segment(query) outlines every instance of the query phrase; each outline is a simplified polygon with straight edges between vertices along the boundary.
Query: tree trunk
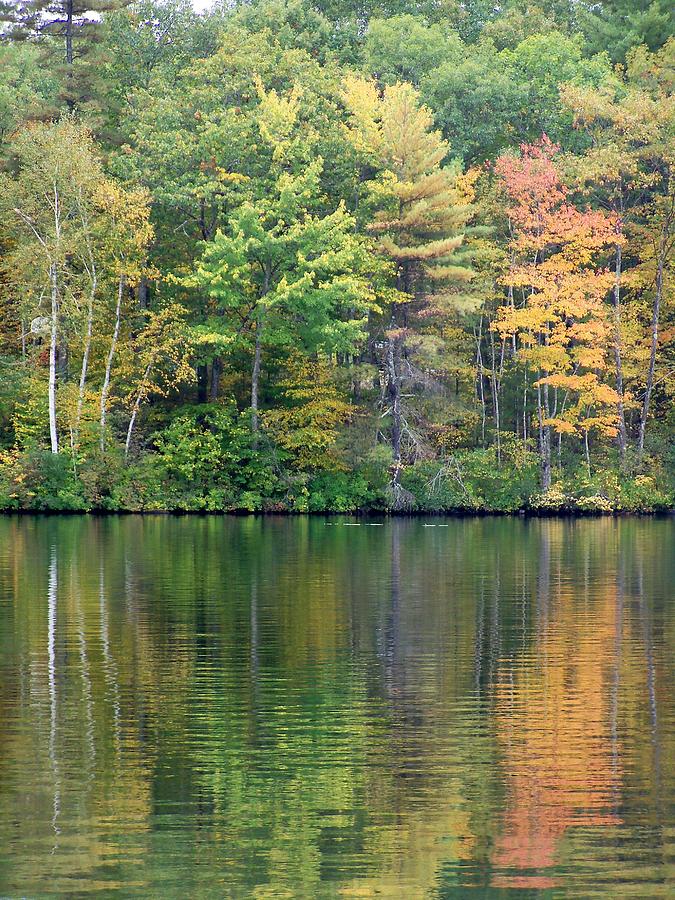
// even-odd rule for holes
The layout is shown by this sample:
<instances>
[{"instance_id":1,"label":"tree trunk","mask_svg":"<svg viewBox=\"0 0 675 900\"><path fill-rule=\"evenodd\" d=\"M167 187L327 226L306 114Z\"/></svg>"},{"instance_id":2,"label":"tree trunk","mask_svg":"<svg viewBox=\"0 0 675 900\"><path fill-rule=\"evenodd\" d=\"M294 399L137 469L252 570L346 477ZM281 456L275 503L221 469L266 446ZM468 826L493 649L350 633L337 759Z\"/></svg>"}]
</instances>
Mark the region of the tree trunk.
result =
<instances>
[{"instance_id":1,"label":"tree trunk","mask_svg":"<svg viewBox=\"0 0 675 900\"><path fill-rule=\"evenodd\" d=\"M198 403L205 403L208 398L208 365L204 363L196 366L197 392L197 399Z\"/></svg>"},{"instance_id":2,"label":"tree trunk","mask_svg":"<svg viewBox=\"0 0 675 900\"><path fill-rule=\"evenodd\" d=\"M590 452L589 441L589 430L585 428L584 435L584 445L585 455L587 467L587 472L590 479L592 477L591 466Z\"/></svg>"},{"instance_id":3,"label":"tree trunk","mask_svg":"<svg viewBox=\"0 0 675 900\"><path fill-rule=\"evenodd\" d=\"M665 229L660 243L657 270L655 290L651 327L651 341L650 356L646 386L639 428L639 456L643 456L646 427L653 387L656 357L658 342L658 331L663 285L663 276L665 260L666 237L667 233Z\"/></svg>"},{"instance_id":4,"label":"tree trunk","mask_svg":"<svg viewBox=\"0 0 675 900\"><path fill-rule=\"evenodd\" d=\"M542 488L546 491L551 487L551 465L550 442L550 426L544 425L544 410L542 402L542 386L537 384L537 405L539 436L539 449L541 473L541 482Z\"/></svg>"},{"instance_id":5,"label":"tree trunk","mask_svg":"<svg viewBox=\"0 0 675 900\"><path fill-rule=\"evenodd\" d=\"M392 485L398 485L400 480L401 460L401 446L402 424L401 405L400 398L401 394L398 373L398 365L400 353L400 347L397 338L390 338L387 347L387 391L391 405L392 425L392 452L393 456L392 477Z\"/></svg>"},{"instance_id":6,"label":"tree trunk","mask_svg":"<svg viewBox=\"0 0 675 900\"><path fill-rule=\"evenodd\" d=\"M620 323L620 290L622 270L622 251L621 244L616 244L615 281L612 295L613 313L613 349L615 361L616 387L619 398L617 405L618 427L618 433L617 437L621 462L624 463L627 443L627 439L624 404L623 370L622 361L622 345Z\"/></svg>"},{"instance_id":7,"label":"tree trunk","mask_svg":"<svg viewBox=\"0 0 675 900\"><path fill-rule=\"evenodd\" d=\"M524 372L523 402L522 407L522 415L523 437L524 442L528 441L527 415L528 382L528 371L526 366Z\"/></svg>"},{"instance_id":8,"label":"tree trunk","mask_svg":"<svg viewBox=\"0 0 675 900\"><path fill-rule=\"evenodd\" d=\"M66 63L69 67L72 66L74 58L73 49L73 30L74 26L73 19L73 12L74 0L66 0L65 46L66 58Z\"/></svg>"},{"instance_id":9,"label":"tree trunk","mask_svg":"<svg viewBox=\"0 0 675 900\"><path fill-rule=\"evenodd\" d=\"M484 384L484 366L483 366L481 345L482 339L482 317L481 315L476 341L477 350L476 353L476 358L478 398L481 404L481 441L483 448L485 445L486 415L486 406Z\"/></svg>"},{"instance_id":10,"label":"tree trunk","mask_svg":"<svg viewBox=\"0 0 675 900\"><path fill-rule=\"evenodd\" d=\"M145 385L150 373L151 368L151 364L147 365L132 411L132 413L127 432L125 444L125 459L127 459L131 443L132 436L139 409L145 395Z\"/></svg>"},{"instance_id":11,"label":"tree trunk","mask_svg":"<svg viewBox=\"0 0 675 900\"><path fill-rule=\"evenodd\" d=\"M74 455L77 448L79 436L79 430L85 393L86 382L90 355L93 327L93 320L94 300L97 287L97 281L96 268L92 269L92 281L88 305L85 342L79 384L77 408L76 412L75 425L72 436L72 450Z\"/></svg>"},{"instance_id":12,"label":"tree trunk","mask_svg":"<svg viewBox=\"0 0 675 900\"><path fill-rule=\"evenodd\" d=\"M264 324L264 307L261 302L270 290L271 268L267 262L264 268L264 281L261 295L257 310L256 321L255 346L251 385L251 427L253 439L253 448L257 449L259 425L258 408L259 383L261 367L262 345L262 335Z\"/></svg>"},{"instance_id":13,"label":"tree trunk","mask_svg":"<svg viewBox=\"0 0 675 900\"><path fill-rule=\"evenodd\" d=\"M251 427L253 438L253 447L257 448L257 437L259 429L258 404L259 382L261 366L262 339L263 323L263 313L259 310L256 326L255 346L251 385Z\"/></svg>"},{"instance_id":14,"label":"tree trunk","mask_svg":"<svg viewBox=\"0 0 675 900\"><path fill-rule=\"evenodd\" d=\"M103 384L101 392L100 411L100 447L102 454L105 449L105 436L107 405L111 376L112 364L119 334L121 319L121 308L125 283L125 277L121 274L118 284L118 288L115 324L111 344L107 358Z\"/></svg>"},{"instance_id":15,"label":"tree trunk","mask_svg":"<svg viewBox=\"0 0 675 900\"><path fill-rule=\"evenodd\" d=\"M490 332L491 350L491 387L495 425L495 442L498 467L501 465L501 432L499 396L500 384L497 377L495 354L494 332ZM502 355L504 345L502 343Z\"/></svg>"},{"instance_id":16,"label":"tree trunk","mask_svg":"<svg viewBox=\"0 0 675 900\"><path fill-rule=\"evenodd\" d=\"M209 389L209 398L211 402L217 401L219 394L219 390L220 376L222 372L222 360L218 357L214 357L211 368L211 375Z\"/></svg>"},{"instance_id":17,"label":"tree trunk","mask_svg":"<svg viewBox=\"0 0 675 900\"><path fill-rule=\"evenodd\" d=\"M49 363L49 374L48 397L51 452L56 455L59 451L56 415L56 374L58 327L58 287L56 263L52 262L50 266L51 296L51 317Z\"/></svg>"},{"instance_id":18,"label":"tree trunk","mask_svg":"<svg viewBox=\"0 0 675 900\"><path fill-rule=\"evenodd\" d=\"M146 310L148 307L148 283L147 278L141 277L138 284L137 291L137 299L139 310Z\"/></svg>"}]
</instances>

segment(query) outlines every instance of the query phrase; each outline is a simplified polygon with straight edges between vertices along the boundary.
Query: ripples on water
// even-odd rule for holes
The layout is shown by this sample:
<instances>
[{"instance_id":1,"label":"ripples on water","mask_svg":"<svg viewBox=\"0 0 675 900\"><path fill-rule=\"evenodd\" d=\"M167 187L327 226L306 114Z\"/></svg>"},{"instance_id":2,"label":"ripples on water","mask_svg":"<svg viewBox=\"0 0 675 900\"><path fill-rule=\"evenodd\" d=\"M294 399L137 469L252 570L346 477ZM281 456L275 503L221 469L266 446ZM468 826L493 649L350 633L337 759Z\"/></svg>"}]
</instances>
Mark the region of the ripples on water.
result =
<instances>
[{"instance_id":1,"label":"ripples on water","mask_svg":"<svg viewBox=\"0 0 675 900\"><path fill-rule=\"evenodd\" d=\"M0 518L0 897L77 896L271 898L672 897L674 888L674 646L675 523L671 520L394 520L381 527L345 527L347 519L105 518Z\"/></svg>"}]
</instances>

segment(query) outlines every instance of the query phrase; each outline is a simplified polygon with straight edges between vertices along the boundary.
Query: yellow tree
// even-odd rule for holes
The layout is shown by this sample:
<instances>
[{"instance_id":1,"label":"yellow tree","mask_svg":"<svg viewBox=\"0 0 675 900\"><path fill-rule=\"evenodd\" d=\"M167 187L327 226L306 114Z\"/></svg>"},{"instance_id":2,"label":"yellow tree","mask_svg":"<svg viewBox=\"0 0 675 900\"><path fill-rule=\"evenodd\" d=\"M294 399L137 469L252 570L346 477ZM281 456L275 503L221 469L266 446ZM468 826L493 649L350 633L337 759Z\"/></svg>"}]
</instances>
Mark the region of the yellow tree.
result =
<instances>
[{"instance_id":1,"label":"yellow tree","mask_svg":"<svg viewBox=\"0 0 675 900\"><path fill-rule=\"evenodd\" d=\"M17 133L10 147L15 166L14 177L4 176L0 186L0 203L9 224L13 245L8 272L9 279L22 295L22 319L31 322L31 333L49 338L48 397L50 445L52 453L59 453L59 437L57 425L57 389L59 377L66 378L69 333L81 318L79 311L83 295L87 297L85 306L92 310L98 284L96 270L92 263L89 239L93 197L103 176L90 133L70 117L55 123L32 125Z\"/></svg>"},{"instance_id":2,"label":"yellow tree","mask_svg":"<svg viewBox=\"0 0 675 900\"><path fill-rule=\"evenodd\" d=\"M131 385L126 399L131 411L125 442L125 459L129 455L134 429L141 406L151 397L166 397L171 391L182 384L194 381L194 371L191 365L192 346L184 309L179 304L169 304L158 311L149 314L145 326L133 340L124 373Z\"/></svg>"},{"instance_id":3,"label":"yellow tree","mask_svg":"<svg viewBox=\"0 0 675 900\"><path fill-rule=\"evenodd\" d=\"M634 378L643 389L637 440L639 454L643 451L658 366L664 301L669 299L668 286L675 255L675 196L673 123L675 112L675 100L672 89L675 60L675 38L671 38L659 52L650 54L643 46L631 52L622 78L607 82L597 89L568 85L562 92L563 103L574 113L575 124L593 139L582 161L582 181L620 217L629 243L630 271L622 271L622 244L617 242L614 292L615 348L617 392L623 394L621 343L620 294L625 291L630 294L642 325L644 351L641 365L638 346ZM619 408L619 427L625 444L624 410Z\"/></svg>"},{"instance_id":4,"label":"yellow tree","mask_svg":"<svg viewBox=\"0 0 675 900\"><path fill-rule=\"evenodd\" d=\"M588 436L591 427L609 435L616 435L616 406L619 396L602 378L607 366L606 355L611 333L604 300L613 283L614 274L598 266L597 258L621 240L615 218L601 211L579 210L569 202L568 192L553 162L559 149L544 136L536 145L522 145L520 156L502 155L494 166L504 189L512 232L512 263L503 280L505 285L521 293L523 304L508 303L500 307L492 327L503 336L517 336L521 357L538 376L535 383L542 487L546 490L551 486L551 432L583 434L587 461L589 457Z\"/></svg>"},{"instance_id":5,"label":"yellow tree","mask_svg":"<svg viewBox=\"0 0 675 900\"><path fill-rule=\"evenodd\" d=\"M113 364L121 329L123 302L126 288L135 286L145 277L152 274L146 263L148 246L153 236L153 229L150 220L150 209L149 196L145 190L124 190L110 180L101 187L98 196L98 202L105 215L107 240L105 244L107 266L112 282L116 285L115 296L114 322L106 359L100 395L100 450L105 450L107 409Z\"/></svg>"}]
</instances>

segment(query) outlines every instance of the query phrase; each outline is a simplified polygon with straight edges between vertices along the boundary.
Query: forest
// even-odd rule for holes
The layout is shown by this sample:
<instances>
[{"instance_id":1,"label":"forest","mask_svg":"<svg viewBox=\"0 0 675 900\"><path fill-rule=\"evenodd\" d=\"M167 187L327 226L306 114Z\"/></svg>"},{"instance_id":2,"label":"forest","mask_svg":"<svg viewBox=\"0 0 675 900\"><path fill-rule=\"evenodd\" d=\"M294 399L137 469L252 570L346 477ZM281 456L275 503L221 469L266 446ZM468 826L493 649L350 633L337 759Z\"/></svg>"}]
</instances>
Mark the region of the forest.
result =
<instances>
[{"instance_id":1,"label":"forest","mask_svg":"<svg viewBox=\"0 0 675 900\"><path fill-rule=\"evenodd\" d=\"M278 512L441 511L617 513L667 511L675 505L675 290L675 8L669 0L224 0L201 12L186 0L3 0L0 9L0 502L1 510Z\"/></svg>"}]
</instances>

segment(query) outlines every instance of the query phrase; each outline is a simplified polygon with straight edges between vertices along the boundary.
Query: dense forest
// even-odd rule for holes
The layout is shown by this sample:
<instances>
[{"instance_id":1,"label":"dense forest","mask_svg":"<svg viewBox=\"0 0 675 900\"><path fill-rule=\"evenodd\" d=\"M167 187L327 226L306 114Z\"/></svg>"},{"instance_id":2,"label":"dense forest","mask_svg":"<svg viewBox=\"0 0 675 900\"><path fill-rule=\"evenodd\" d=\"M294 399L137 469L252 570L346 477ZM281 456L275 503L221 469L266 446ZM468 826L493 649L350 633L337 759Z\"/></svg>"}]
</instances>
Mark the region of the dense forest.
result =
<instances>
[{"instance_id":1,"label":"dense forest","mask_svg":"<svg viewBox=\"0 0 675 900\"><path fill-rule=\"evenodd\" d=\"M434 510L647 511L671 508L674 502L675 268L675 9L669 0L259 0L219 3L199 14L188 0L8 0L0 13L0 509L276 511Z\"/></svg>"}]
</instances>

